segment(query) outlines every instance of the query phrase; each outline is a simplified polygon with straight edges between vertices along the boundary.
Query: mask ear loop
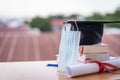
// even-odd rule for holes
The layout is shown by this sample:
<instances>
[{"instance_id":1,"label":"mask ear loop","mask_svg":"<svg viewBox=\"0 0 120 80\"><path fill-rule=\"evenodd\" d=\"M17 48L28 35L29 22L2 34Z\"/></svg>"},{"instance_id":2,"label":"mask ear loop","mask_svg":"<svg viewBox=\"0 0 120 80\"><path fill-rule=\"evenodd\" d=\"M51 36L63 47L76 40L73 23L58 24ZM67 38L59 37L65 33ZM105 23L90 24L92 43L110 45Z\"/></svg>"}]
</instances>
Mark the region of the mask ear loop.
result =
<instances>
[{"instance_id":1,"label":"mask ear loop","mask_svg":"<svg viewBox=\"0 0 120 80\"><path fill-rule=\"evenodd\" d=\"M66 27L67 21L65 19L64 24L64 29L66 32ZM78 32L79 30L76 20L74 22L77 29Z\"/></svg>"},{"instance_id":2,"label":"mask ear loop","mask_svg":"<svg viewBox=\"0 0 120 80\"><path fill-rule=\"evenodd\" d=\"M64 24L64 29L66 32L66 27L67 21L65 19Z\"/></svg>"},{"instance_id":3,"label":"mask ear loop","mask_svg":"<svg viewBox=\"0 0 120 80\"><path fill-rule=\"evenodd\" d=\"M78 32L79 30L76 20L74 22L77 29Z\"/></svg>"}]
</instances>

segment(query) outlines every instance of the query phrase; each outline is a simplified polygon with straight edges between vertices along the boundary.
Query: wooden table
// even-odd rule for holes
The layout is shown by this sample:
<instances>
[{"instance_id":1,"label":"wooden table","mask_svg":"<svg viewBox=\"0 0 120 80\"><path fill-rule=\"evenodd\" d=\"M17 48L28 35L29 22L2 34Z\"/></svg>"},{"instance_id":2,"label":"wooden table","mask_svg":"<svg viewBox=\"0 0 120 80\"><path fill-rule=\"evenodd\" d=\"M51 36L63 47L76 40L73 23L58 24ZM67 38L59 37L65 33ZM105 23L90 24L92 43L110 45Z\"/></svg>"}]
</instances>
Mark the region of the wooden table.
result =
<instances>
[{"instance_id":1,"label":"wooden table","mask_svg":"<svg viewBox=\"0 0 120 80\"><path fill-rule=\"evenodd\" d=\"M73 78L69 78L67 77L63 74L59 74L57 71L57 67L47 67L46 65L49 63L56 63L56 61L31 61L29 62L0 62L0 80L114 80L118 79L116 80L120 79L120 74L111 74L107 72L103 73L98 73L86 75Z\"/></svg>"}]
</instances>

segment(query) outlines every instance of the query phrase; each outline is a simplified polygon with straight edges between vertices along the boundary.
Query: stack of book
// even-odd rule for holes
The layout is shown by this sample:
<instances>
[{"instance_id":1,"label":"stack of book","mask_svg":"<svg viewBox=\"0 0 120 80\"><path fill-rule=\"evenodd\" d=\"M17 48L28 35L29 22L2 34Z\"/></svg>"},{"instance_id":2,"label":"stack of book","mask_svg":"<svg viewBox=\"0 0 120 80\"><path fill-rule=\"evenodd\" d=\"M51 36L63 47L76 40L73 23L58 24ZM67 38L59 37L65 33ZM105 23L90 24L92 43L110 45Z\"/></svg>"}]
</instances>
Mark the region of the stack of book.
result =
<instances>
[{"instance_id":1,"label":"stack of book","mask_svg":"<svg viewBox=\"0 0 120 80\"><path fill-rule=\"evenodd\" d=\"M79 49L80 53L79 57L79 61L83 61L87 58L91 58L98 61L104 61L109 60L109 49L107 44L99 43L101 44L93 45L81 45Z\"/></svg>"}]
</instances>

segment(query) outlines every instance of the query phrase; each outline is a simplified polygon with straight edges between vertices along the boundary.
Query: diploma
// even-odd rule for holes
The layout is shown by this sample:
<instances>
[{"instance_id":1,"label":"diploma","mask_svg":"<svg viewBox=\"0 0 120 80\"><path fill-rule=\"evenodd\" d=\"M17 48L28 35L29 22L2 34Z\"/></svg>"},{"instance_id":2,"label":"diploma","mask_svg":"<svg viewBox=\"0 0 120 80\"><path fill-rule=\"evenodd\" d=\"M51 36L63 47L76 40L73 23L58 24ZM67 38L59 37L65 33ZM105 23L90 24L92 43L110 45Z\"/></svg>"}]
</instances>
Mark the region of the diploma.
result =
<instances>
[{"instance_id":1,"label":"diploma","mask_svg":"<svg viewBox=\"0 0 120 80\"><path fill-rule=\"evenodd\" d=\"M86 63L82 63L78 64L69 66L66 67L65 71L68 77L73 77L87 74L95 73L99 72L99 65L96 63L90 63L84 64ZM102 62L109 63L118 67L119 69L120 67L120 58L111 60L105 61ZM115 69L115 68L108 67L110 70Z\"/></svg>"}]
</instances>

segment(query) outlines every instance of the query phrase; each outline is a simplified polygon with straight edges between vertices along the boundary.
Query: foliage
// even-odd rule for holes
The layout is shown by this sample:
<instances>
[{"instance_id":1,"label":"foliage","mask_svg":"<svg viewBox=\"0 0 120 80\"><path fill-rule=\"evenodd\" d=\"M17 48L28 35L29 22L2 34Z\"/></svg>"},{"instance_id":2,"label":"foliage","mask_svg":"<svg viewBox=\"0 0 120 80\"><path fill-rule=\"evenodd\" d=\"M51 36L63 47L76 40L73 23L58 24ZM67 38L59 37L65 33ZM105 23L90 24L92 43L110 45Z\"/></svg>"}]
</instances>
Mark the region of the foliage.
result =
<instances>
[{"instance_id":1,"label":"foliage","mask_svg":"<svg viewBox=\"0 0 120 80\"><path fill-rule=\"evenodd\" d=\"M120 21L120 7L118 7L115 11L114 13L107 13L104 15L103 15L98 12L94 12L93 15L85 17L86 20L107 20ZM111 24L113 23L105 25L111 27L115 27L120 28L120 23Z\"/></svg>"},{"instance_id":2,"label":"foliage","mask_svg":"<svg viewBox=\"0 0 120 80\"><path fill-rule=\"evenodd\" d=\"M34 17L30 23L30 26L34 28L36 27L40 29L40 30L44 32L49 31L51 31L50 20L49 18L42 18L38 16L36 17Z\"/></svg>"},{"instance_id":3,"label":"foliage","mask_svg":"<svg viewBox=\"0 0 120 80\"><path fill-rule=\"evenodd\" d=\"M29 24L29 21L25 20L27 21L24 21L25 24Z\"/></svg>"},{"instance_id":4,"label":"foliage","mask_svg":"<svg viewBox=\"0 0 120 80\"><path fill-rule=\"evenodd\" d=\"M102 16L99 12L94 12L93 15L86 17L87 20L103 20L104 16L103 18L103 14Z\"/></svg>"},{"instance_id":5,"label":"foliage","mask_svg":"<svg viewBox=\"0 0 120 80\"><path fill-rule=\"evenodd\" d=\"M37 16L33 18L32 19L29 23L29 21L25 21L25 23L29 24L30 26L34 28L35 26L35 28L39 28L40 30L44 32L45 31L51 31L52 29L51 25L49 24L51 24L51 20L54 19L63 19L70 18L71 20L71 18L75 19L83 16L76 14L72 14L68 16L65 16L61 14L58 15L50 16L49 16L46 18L44 18ZM120 21L120 7L119 7L112 13L108 13L104 14L104 15L98 12L94 12L92 15L85 17L84 16L85 20L113 20L118 21L116 20ZM116 27L120 28L120 23L116 24L118 23L114 24L107 24L106 26L112 27Z\"/></svg>"},{"instance_id":6,"label":"foliage","mask_svg":"<svg viewBox=\"0 0 120 80\"><path fill-rule=\"evenodd\" d=\"M72 18L74 19L79 17L80 15L77 14L73 14L67 17Z\"/></svg>"},{"instance_id":7,"label":"foliage","mask_svg":"<svg viewBox=\"0 0 120 80\"><path fill-rule=\"evenodd\" d=\"M64 19L66 17L64 15L60 14L59 15L49 16L51 19Z\"/></svg>"}]
</instances>

